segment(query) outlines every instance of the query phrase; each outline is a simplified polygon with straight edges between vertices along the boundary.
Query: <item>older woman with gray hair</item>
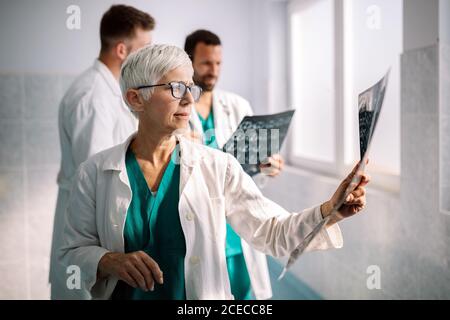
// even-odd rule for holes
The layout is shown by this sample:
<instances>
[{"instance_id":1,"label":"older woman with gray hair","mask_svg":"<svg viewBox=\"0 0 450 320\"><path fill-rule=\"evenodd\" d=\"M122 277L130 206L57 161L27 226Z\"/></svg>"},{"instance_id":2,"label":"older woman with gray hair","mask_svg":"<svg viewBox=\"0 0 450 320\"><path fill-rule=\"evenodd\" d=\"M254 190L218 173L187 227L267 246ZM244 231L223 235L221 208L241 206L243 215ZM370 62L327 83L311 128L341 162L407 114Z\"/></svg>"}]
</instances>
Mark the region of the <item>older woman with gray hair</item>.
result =
<instances>
[{"instance_id":1,"label":"older woman with gray hair","mask_svg":"<svg viewBox=\"0 0 450 320\"><path fill-rule=\"evenodd\" d=\"M331 199L318 206L295 213L290 213L263 196L251 178L245 174L237 160L228 154L190 141L182 132L187 127L193 103L200 98L201 89L192 83L193 70L190 59L182 49L168 45L153 45L144 48L129 56L121 70L121 89L126 102L139 119L138 131L122 144L94 155L80 166L68 205L64 233L65 244L58 256L65 265L77 265L81 271L81 290L87 290L93 299L232 299L225 254L226 221L251 247L274 256L285 256L292 252L308 233L328 215L339 201L354 175L355 170L343 181ZM360 211L365 205L365 186L369 179L363 173L361 182L348 197L346 203L339 208L339 214L309 246L309 250L342 246L342 237L336 222Z\"/></svg>"}]
</instances>

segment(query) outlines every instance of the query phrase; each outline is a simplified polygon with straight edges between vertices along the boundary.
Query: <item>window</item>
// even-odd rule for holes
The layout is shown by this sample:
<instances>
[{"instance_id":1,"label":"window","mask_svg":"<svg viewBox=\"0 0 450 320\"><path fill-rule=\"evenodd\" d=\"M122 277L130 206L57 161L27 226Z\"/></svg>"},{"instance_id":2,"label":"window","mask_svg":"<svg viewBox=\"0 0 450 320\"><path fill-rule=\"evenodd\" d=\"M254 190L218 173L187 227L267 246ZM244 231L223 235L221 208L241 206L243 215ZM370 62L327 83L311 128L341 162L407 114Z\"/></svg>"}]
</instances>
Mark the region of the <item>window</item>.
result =
<instances>
[{"instance_id":1,"label":"window","mask_svg":"<svg viewBox=\"0 0 450 320\"><path fill-rule=\"evenodd\" d=\"M297 138L293 146L295 155L300 157L332 164L335 160L335 145L333 140L335 128L334 120L335 116L334 101L334 65L333 24L333 6L332 1L318 1L314 4L309 1L304 1L302 9L293 14L291 18L292 34L292 68L296 71L292 75L292 82L295 88L292 92L292 98L297 109L294 128Z\"/></svg>"},{"instance_id":2,"label":"window","mask_svg":"<svg viewBox=\"0 0 450 320\"><path fill-rule=\"evenodd\" d=\"M383 108L373 140L370 155L370 170L374 183L395 190L399 189L400 157L400 56L402 50L402 0L296 0L289 3L288 7L290 38L290 93L291 105L297 109L292 131L291 148L289 159L295 165L329 174L342 176L359 158L357 99L359 93L376 83L391 66L390 78Z\"/></svg>"}]
</instances>

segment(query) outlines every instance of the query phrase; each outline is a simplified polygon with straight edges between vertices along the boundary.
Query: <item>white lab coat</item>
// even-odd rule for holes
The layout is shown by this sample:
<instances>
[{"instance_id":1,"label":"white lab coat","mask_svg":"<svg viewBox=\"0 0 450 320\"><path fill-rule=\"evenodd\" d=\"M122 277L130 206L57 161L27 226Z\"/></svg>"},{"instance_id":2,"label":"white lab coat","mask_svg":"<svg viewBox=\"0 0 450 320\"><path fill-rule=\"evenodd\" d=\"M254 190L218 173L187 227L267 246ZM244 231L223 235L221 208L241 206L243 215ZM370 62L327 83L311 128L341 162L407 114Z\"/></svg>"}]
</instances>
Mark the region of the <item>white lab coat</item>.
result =
<instances>
[{"instance_id":1,"label":"white lab coat","mask_svg":"<svg viewBox=\"0 0 450 320\"><path fill-rule=\"evenodd\" d=\"M221 90L213 90L213 100L212 109L214 116L214 121L216 140L219 148L221 149L235 131L244 117L253 115L253 111L248 101L237 94ZM262 253L250 247L245 241L241 239L241 243L246 264L249 271L249 276L252 288L255 298L259 300L268 299L272 296L272 290L266 256ZM191 128L203 135L203 129L197 113L193 107L190 123Z\"/></svg>"},{"instance_id":2,"label":"white lab coat","mask_svg":"<svg viewBox=\"0 0 450 320\"><path fill-rule=\"evenodd\" d=\"M60 105L59 112L59 132L62 160L57 182L59 187L56 210L54 220L50 272L50 279L52 291L52 299L70 299L73 292L66 288L66 269L57 264L55 253L61 245L62 226L64 221L64 215L72 182L78 166L90 156L98 152L124 142L137 128L138 121L125 104L122 97L119 84L110 71L101 61L95 60L94 65L77 78L65 95Z\"/></svg>"},{"instance_id":3,"label":"white lab coat","mask_svg":"<svg viewBox=\"0 0 450 320\"><path fill-rule=\"evenodd\" d=\"M213 90L213 102L212 109L214 116L214 121L216 140L220 150L232 135L244 117L253 115L252 108L247 100L236 94L221 90ZM192 108L190 122L191 128L203 135L203 131L201 123L195 108Z\"/></svg>"},{"instance_id":4,"label":"white lab coat","mask_svg":"<svg viewBox=\"0 0 450 320\"><path fill-rule=\"evenodd\" d=\"M290 213L263 196L253 181L243 170L235 158L230 155L188 140L182 136L178 136L181 157L180 166L180 179L179 216L186 243L185 272L186 299L232 299L225 255L226 221L248 243L262 252L276 256L287 256L322 219L319 206L297 213ZM101 257L108 252L124 252L124 242L123 231L128 209L132 196L125 163L126 151L133 137L126 142L95 155L80 166L68 206L64 231L64 245L58 256L62 264L80 266L82 287L89 291L94 299L109 299L117 283L117 278L111 277L97 281L97 268ZM324 249L342 246L342 237L338 225L333 225L320 233L318 237L311 243L308 249Z\"/></svg>"}]
</instances>

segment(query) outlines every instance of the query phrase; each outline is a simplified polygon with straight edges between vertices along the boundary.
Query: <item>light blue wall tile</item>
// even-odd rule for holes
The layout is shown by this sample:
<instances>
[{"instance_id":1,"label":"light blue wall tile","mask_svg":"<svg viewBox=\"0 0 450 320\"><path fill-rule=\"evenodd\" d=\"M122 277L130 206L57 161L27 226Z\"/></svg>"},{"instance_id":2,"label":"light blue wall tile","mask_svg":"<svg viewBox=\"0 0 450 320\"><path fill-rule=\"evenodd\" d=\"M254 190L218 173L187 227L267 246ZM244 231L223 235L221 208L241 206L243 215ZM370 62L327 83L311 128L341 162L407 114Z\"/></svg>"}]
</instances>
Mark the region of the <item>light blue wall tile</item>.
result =
<instances>
[{"instance_id":1,"label":"light blue wall tile","mask_svg":"<svg viewBox=\"0 0 450 320\"><path fill-rule=\"evenodd\" d=\"M49 167L45 169L27 168L26 172L27 180L27 186L26 190L27 200L31 209L43 216L52 215L55 208L58 189L56 178L59 170L59 165L54 167ZM42 189L43 184L47 188Z\"/></svg>"},{"instance_id":2,"label":"light blue wall tile","mask_svg":"<svg viewBox=\"0 0 450 320\"><path fill-rule=\"evenodd\" d=\"M443 213L450 214L450 46L447 44L441 44L441 51L440 61L441 65L440 72L440 131L440 190L440 209Z\"/></svg>"},{"instance_id":3,"label":"light blue wall tile","mask_svg":"<svg viewBox=\"0 0 450 320\"><path fill-rule=\"evenodd\" d=\"M0 119L21 119L23 115L24 105L24 90L23 77L22 75L6 74L0 74Z\"/></svg>"},{"instance_id":4,"label":"light blue wall tile","mask_svg":"<svg viewBox=\"0 0 450 320\"><path fill-rule=\"evenodd\" d=\"M30 299L35 300L46 300L50 299L50 286L48 281L49 269L49 259L35 259L31 258L29 271L30 285Z\"/></svg>"},{"instance_id":5,"label":"light blue wall tile","mask_svg":"<svg viewBox=\"0 0 450 320\"><path fill-rule=\"evenodd\" d=\"M450 116L442 116L440 120L441 129L440 134L440 146L439 146L441 170L441 184L443 187L450 186Z\"/></svg>"},{"instance_id":6,"label":"light blue wall tile","mask_svg":"<svg viewBox=\"0 0 450 320\"><path fill-rule=\"evenodd\" d=\"M2 276L2 281L0 281L0 299L17 300L27 299L28 295L27 270L25 260L20 260L15 262L0 264L0 273Z\"/></svg>"},{"instance_id":7,"label":"light blue wall tile","mask_svg":"<svg viewBox=\"0 0 450 320\"><path fill-rule=\"evenodd\" d=\"M27 204L25 210L28 217L29 229L28 236L29 242L34 244L28 253L31 260L37 260L48 259L50 254L51 242L53 227L53 221L58 188L57 189L56 179L58 171L57 167L50 169L27 169L27 190L26 188Z\"/></svg>"},{"instance_id":8,"label":"light blue wall tile","mask_svg":"<svg viewBox=\"0 0 450 320\"><path fill-rule=\"evenodd\" d=\"M442 186L440 192L440 203L441 207L440 208L443 212L445 214L450 214L450 186Z\"/></svg>"},{"instance_id":9,"label":"light blue wall tile","mask_svg":"<svg viewBox=\"0 0 450 320\"><path fill-rule=\"evenodd\" d=\"M439 90L438 61L438 46L431 46L429 47L410 51L403 54L401 58L401 111L402 114L436 114L438 111L438 94Z\"/></svg>"},{"instance_id":10,"label":"light blue wall tile","mask_svg":"<svg viewBox=\"0 0 450 320\"><path fill-rule=\"evenodd\" d=\"M58 166L60 162L60 152L58 130L56 121L48 120L50 121L40 120L27 120L25 127L25 146L26 164L27 168L33 168L45 166Z\"/></svg>"},{"instance_id":11,"label":"light blue wall tile","mask_svg":"<svg viewBox=\"0 0 450 320\"><path fill-rule=\"evenodd\" d=\"M28 119L57 119L58 107L62 97L61 80L59 75L26 75L24 80L25 86L25 117Z\"/></svg>"},{"instance_id":12,"label":"light blue wall tile","mask_svg":"<svg viewBox=\"0 0 450 320\"><path fill-rule=\"evenodd\" d=\"M421 268L418 276L420 285L419 288L419 298L422 299L432 300L437 299L450 300L450 281L449 266L436 266L435 264L427 263L421 263L420 268Z\"/></svg>"},{"instance_id":13,"label":"light blue wall tile","mask_svg":"<svg viewBox=\"0 0 450 320\"><path fill-rule=\"evenodd\" d=\"M17 214L0 214L0 240L1 264L6 263L10 263L25 259L27 253L25 244L26 238L26 221L23 213L15 212ZM2 198L2 208L4 203ZM3 281L3 274L2 279Z\"/></svg>"},{"instance_id":14,"label":"light blue wall tile","mask_svg":"<svg viewBox=\"0 0 450 320\"><path fill-rule=\"evenodd\" d=\"M23 128L23 123L19 120L0 120L0 167L18 168L22 168L24 163L23 142L22 144L23 138L22 134Z\"/></svg>"},{"instance_id":15,"label":"light blue wall tile","mask_svg":"<svg viewBox=\"0 0 450 320\"><path fill-rule=\"evenodd\" d=\"M421 191L429 193L424 195L424 199L431 202L433 200L436 205L438 200L435 196L437 192L438 182L438 154L439 142L438 138L439 130L439 120L437 115L403 115L401 124L402 151L402 176L416 182L416 185L405 185L401 187L407 188L401 191L407 196L410 192L409 188L417 189Z\"/></svg>"},{"instance_id":16,"label":"light blue wall tile","mask_svg":"<svg viewBox=\"0 0 450 320\"><path fill-rule=\"evenodd\" d=\"M25 197L24 190L24 176L22 170L6 170L2 169L0 172L0 216L9 215L16 215L23 216L24 212L24 201Z\"/></svg>"},{"instance_id":17,"label":"light blue wall tile","mask_svg":"<svg viewBox=\"0 0 450 320\"><path fill-rule=\"evenodd\" d=\"M417 252L405 238L404 242L400 240L388 247L372 247L365 253L371 257L367 260L370 264L378 266L380 269L381 281L381 289L396 299L417 299L419 296L418 272L420 271L417 264ZM368 275L366 275L367 280Z\"/></svg>"},{"instance_id":18,"label":"light blue wall tile","mask_svg":"<svg viewBox=\"0 0 450 320\"><path fill-rule=\"evenodd\" d=\"M439 72L440 80L440 99L442 116L446 117L450 117L450 44L441 43L440 48L440 62L439 60L440 66Z\"/></svg>"}]
</instances>

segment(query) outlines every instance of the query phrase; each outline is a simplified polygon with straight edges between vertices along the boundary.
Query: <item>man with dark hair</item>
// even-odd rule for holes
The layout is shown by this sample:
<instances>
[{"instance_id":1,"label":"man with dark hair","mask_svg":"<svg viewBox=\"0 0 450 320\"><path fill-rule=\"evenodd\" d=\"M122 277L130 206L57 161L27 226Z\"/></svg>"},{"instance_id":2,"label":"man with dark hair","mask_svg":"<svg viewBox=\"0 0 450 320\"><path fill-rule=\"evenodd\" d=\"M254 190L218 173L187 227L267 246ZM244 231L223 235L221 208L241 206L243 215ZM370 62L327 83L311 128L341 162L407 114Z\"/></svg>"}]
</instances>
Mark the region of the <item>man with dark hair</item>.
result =
<instances>
[{"instance_id":1,"label":"man with dark hair","mask_svg":"<svg viewBox=\"0 0 450 320\"><path fill-rule=\"evenodd\" d=\"M239 124L245 116L254 114L248 101L236 94L216 89L215 88L220 72L222 59L222 47L220 38L209 30L198 30L187 36L185 43L185 50L192 60L194 71L194 82L203 89L203 94L191 112L190 126L193 131L192 135L201 137L204 143L212 147L221 149L237 128ZM227 225L226 254L231 289L235 299L252 299L252 292L256 299L267 299L271 297L272 293L266 258L263 254L252 249ZM267 163L261 165L261 169L264 174L272 176L278 175L283 165L283 160L278 154L268 158Z\"/></svg>"},{"instance_id":2,"label":"man with dark hair","mask_svg":"<svg viewBox=\"0 0 450 320\"><path fill-rule=\"evenodd\" d=\"M79 165L92 155L122 142L132 133L137 130L137 119L124 103L118 81L122 64L130 53L150 43L151 39L151 33L155 25L155 20L147 13L126 5L114 5L103 15L100 25L101 50L98 59L95 60L94 65L78 77L66 93L60 105L59 112L59 133L62 157L58 180L59 189L54 221L50 271L51 299L68 299L85 298L88 293L78 288L76 276L83 277L83 270L79 270L78 275L76 269L67 270L57 263L56 254L62 243L62 229L65 217L65 211L73 178Z\"/></svg>"},{"instance_id":3,"label":"man with dark hair","mask_svg":"<svg viewBox=\"0 0 450 320\"><path fill-rule=\"evenodd\" d=\"M151 39L145 39L145 37L149 36L148 31L154 30L155 24L155 20L148 14L129 6L121 5L114 5L103 15L100 26L101 53L107 53L119 43L122 42L130 52L134 51L132 40L137 40L140 38L145 41ZM148 33L143 38L142 33Z\"/></svg>"},{"instance_id":4,"label":"man with dark hair","mask_svg":"<svg viewBox=\"0 0 450 320\"><path fill-rule=\"evenodd\" d=\"M219 37L215 34L207 30L201 29L189 34L185 41L185 45L184 49L191 59L193 60L195 49L198 43L202 43L208 46L221 46L221 42Z\"/></svg>"}]
</instances>

